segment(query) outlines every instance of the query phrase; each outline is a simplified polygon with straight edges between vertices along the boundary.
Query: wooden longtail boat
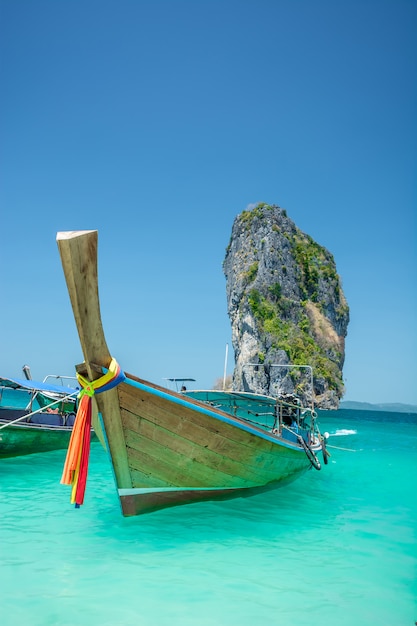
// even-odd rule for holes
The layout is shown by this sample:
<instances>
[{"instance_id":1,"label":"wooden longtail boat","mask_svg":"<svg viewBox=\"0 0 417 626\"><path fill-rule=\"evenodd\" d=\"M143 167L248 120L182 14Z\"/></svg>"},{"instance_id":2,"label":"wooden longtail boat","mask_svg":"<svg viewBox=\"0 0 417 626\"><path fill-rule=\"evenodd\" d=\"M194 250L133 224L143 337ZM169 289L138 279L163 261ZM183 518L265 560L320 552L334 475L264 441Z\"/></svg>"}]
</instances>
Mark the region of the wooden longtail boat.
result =
<instances>
[{"instance_id":1,"label":"wooden longtail boat","mask_svg":"<svg viewBox=\"0 0 417 626\"><path fill-rule=\"evenodd\" d=\"M46 376L43 382L26 379L0 377L0 458L12 457L67 448L69 443L76 412L76 399L79 389L64 386L70 377L54 376ZM63 386L49 382L51 378L56 381L60 380Z\"/></svg>"},{"instance_id":2,"label":"wooden longtail boat","mask_svg":"<svg viewBox=\"0 0 417 626\"><path fill-rule=\"evenodd\" d=\"M122 511L127 517L175 505L247 495L257 490L278 486L298 477L312 467L321 469L317 454L321 450L326 461L324 440L317 429L314 411L308 420L307 412L296 403L257 394L215 391L178 393L126 373L119 373L113 387L100 393L94 395L113 469ZM77 370L91 386L99 385L103 374L108 378L114 368L114 362L107 346L102 326L98 292L97 265L97 231L71 231L57 233L57 241L85 362Z\"/></svg>"}]
</instances>

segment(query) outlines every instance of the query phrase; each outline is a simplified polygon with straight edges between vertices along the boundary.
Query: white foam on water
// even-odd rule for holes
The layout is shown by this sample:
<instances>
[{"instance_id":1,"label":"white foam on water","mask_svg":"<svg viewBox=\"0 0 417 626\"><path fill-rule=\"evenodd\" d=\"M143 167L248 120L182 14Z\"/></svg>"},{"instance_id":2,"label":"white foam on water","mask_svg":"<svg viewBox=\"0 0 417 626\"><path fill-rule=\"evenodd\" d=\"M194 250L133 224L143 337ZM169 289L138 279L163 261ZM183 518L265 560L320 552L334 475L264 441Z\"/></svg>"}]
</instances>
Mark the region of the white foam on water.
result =
<instances>
[{"instance_id":1,"label":"white foam on water","mask_svg":"<svg viewBox=\"0 0 417 626\"><path fill-rule=\"evenodd\" d=\"M330 433L329 435L330 437L335 436L346 436L353 435L357 434L357 430L343 429L339 429L334 432L336 433Z\"/></svg>"}]
</instances>

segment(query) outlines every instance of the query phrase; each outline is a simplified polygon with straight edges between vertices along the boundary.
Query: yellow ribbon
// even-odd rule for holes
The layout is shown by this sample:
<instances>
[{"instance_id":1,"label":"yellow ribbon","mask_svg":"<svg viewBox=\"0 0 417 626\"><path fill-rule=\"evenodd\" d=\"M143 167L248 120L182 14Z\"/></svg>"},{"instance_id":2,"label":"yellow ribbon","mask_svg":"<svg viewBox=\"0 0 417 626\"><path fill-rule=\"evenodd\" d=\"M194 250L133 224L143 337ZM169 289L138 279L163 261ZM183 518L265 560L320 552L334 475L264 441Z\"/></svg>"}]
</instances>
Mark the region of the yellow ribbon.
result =
<instances>
[{"instance_id":1,"label":"yellow ribbon","mask_svg":"<svg viewBox=\"0 0 417 626\"><path fill-rule=\"evenodd\" d=\"M118 363L113 357L107 372L102 376L94 381L90 381L77 372L76 377L82 388L79 394L79 398L80 397L85 394L91 397L95 394L95 391L103 387L113 379L120 369Z\"/></svg>"}]
</instances>

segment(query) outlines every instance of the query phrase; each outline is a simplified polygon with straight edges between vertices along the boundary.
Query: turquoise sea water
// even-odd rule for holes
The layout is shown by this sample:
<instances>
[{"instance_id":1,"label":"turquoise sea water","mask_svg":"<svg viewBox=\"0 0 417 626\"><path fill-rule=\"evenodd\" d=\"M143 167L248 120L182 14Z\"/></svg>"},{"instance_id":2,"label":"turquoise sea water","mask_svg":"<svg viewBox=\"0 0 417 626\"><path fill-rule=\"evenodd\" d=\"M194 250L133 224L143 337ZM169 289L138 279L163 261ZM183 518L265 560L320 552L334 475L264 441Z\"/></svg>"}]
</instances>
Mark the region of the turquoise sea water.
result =
<instances>
[{"instance_id":1,"label":"turquoise sea water","mask_svg":"<svg viewBox=\"0 0 417 626\"><path fill-rule=\"evenodd\" d=\"M135 518L122 518L107 457L99 444L93 444L85 505L77 510L69 504L69 487L59 485L65 450L0 461L0 584L1 594L0 617L2 626L163 626L167 625L230 626L278 625L289 626L371 626L413 626L417 618L417 557L416 534L417 506L417 415L342 410L320 415L321 430L330 432L331 460L320 472L313 470L289 486L248 498L178 507Z\"/></svg>"}]
</instances>

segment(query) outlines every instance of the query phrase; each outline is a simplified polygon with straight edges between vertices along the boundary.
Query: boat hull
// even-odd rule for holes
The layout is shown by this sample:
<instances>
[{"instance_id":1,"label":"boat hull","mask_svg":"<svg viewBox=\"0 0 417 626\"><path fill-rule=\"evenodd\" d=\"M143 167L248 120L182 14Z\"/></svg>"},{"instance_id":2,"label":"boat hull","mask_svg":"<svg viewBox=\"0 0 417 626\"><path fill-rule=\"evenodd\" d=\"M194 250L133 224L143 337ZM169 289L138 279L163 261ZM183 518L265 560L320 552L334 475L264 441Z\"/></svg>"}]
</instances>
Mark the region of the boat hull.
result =
<instances>
[{"instance_id":1,"label":"boat hull","mask_svg":"<svg viewBox=\"0 0 417 626\"><path fill-rule=\"evenodd\" d=\"M9 425L0 431L0 458L5 458L44 452L60 449L64 449L68 447L72 429L69 428L39 426L17 425ZM0 426L4 425L0 420Z\"/></svg>"},{"instance_id":2,"label":"boat hull","mask_svg":"<svg viewBox=\"0 0 417 626\"><path fill-rule=\"evenodd\" d=\"M129 470L129 484L118 482L117 487L123 514L127 516L149 512L171 506L207 500L226 499L252 494L257 490L279 486L295 479L310 468L311 464L304 451L298 446L219 410L129 375L127 381L117 386L117 393L123 433L122 444L125 450L110 446L111 456L116 459L125 454ZM105 393L97 397L105 428L110 416Z\"/></svg>"},{"instance_id":3,"label":"boat hull","mask_svg":"<svg viewBox=\"0 0 417 626\"><path fill-rule=\"evenodd\" d=\"M13 457L67 448L70 440L72 429L74 424L76 407L75 400L78 390L73 388L55 385L45 381L50 378L63 380L70 377L55 376L49 375L41 382L30 379L25 380L5 377L0 377L0 458Z\"/></svg>"},{"instance_id":4,"label":"boat hull","mask_svg":"<svg viewBox=\"0 0 417 626\"><path fill-rule=\"evenodd\" d=\"M68 448L75 417L73 413L63 416L59 414L41 412L31 416L27 410L0 407L0 459L50 451ZM91 431L91 440L95 441L97 437L94 431ZM14 424L10 422L20 419Z\"/></svg>"}]
</instances>

